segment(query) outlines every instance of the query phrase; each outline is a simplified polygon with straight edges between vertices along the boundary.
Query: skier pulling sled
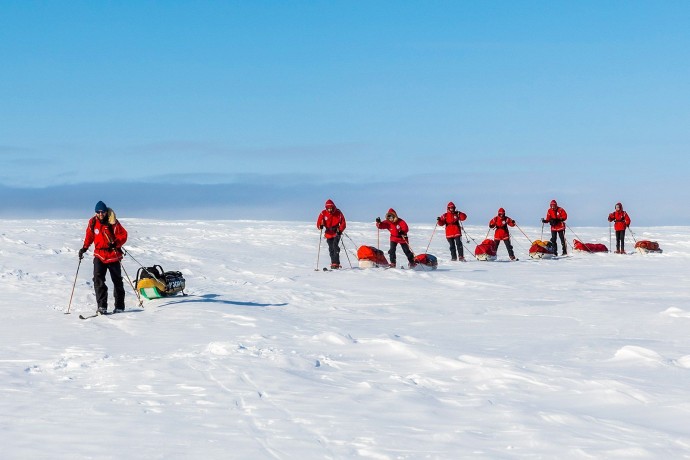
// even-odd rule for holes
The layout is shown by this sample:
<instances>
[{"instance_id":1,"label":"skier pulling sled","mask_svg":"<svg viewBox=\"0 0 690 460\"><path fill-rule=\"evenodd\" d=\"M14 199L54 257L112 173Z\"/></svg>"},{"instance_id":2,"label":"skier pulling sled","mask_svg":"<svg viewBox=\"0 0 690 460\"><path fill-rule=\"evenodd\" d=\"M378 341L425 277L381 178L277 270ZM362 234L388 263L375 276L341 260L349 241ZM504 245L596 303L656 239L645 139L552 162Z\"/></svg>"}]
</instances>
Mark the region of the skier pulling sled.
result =
<instances>
[{"instance_id":1,"label":"skier pulling sled","mask_svg":"<svg viewBox=\"0 0 690 460\"><path fill-rule=\"evenodd\" d=\"M160 265L156 265L151 267L142 267L137 271L136 284L136 288L140 295L148 300L171 296L181 292L184 296L185 280L181 272L177 271L164 271Z\"/></svg>"},{"instance_id":2,"label":"skier pulling sled","mask_svg":"<svg viewBox=\"0 0 690 460\"><path fill-rule=\"evenodd\" d=\"M360 269L361 268L389 267L389 263L382 251L372 246L361 246L358 248L357 255Z\"/></svg>"},{"instance_id":3,"label":"skier pulling sled","mask_svg":"<svg viewBox=\"0 0 690 460\"><path fill-rule=\"evenodd\" d=\"M636 242L635 246L635 250L639 253L643 254L654 253L662 253L663 251L659 246L658 242L646 240L641 240Z\"/></svg>"},{"instance_id":4,"label":"skier pulling sled","mask_svg":"<svg viewBox=\"0 0 690 460\"><path fill-rule=\"evenodd\" d=\"M543 240L535 240L529 250L529 256L533 259L547 259L552 258L556 255L552 245L551 241Z\"/></svg>"},{"instance_id":5,"label":"skier pulling sled","mask_svg":"<svg viewBox=\"0 0 690 460\"><path fill-rule=\"evenodd\" d=\"M486 239L475 248L475 256L478 260L483 261L495 261L497 257L498 240Z\"/></svg>"},{"instance_id":6,"label":"skier pulling sled","mask_svg":"<svg viewBox=\"0 0 690 460\"><path fill-rule=\"evenodd\" d=\"M576 239L573 239L573 247L575 251L590 253L608 252L608 248L604 244L596 243L583 243Z\"/></svg>"}]
</instances>

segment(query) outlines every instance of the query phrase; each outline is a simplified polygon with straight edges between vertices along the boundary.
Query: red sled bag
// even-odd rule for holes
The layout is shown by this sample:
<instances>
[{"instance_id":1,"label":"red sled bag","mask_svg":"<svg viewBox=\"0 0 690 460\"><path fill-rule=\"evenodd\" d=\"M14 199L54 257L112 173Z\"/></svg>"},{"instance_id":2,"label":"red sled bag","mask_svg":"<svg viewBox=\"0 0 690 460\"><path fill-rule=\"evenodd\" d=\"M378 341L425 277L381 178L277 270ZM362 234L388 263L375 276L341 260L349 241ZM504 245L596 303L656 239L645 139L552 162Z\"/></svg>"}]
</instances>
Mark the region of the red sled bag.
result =
<instances>
[{"instance_id":1,"label":"red sled bag","mask_svg":"<svg viewBox=\"0 0 690 460\"><path fill-rule=\"evenodd\" d=\"M529 250L529 256L534 259L550 258L554 256L553 247L551 241L545 240L535 240Z\"/></svg>"},{"instance_id":2,"label":"red sled bag","mask_svg":"<svg viewBox=\"0 0 690 460\"><path fill-rule=\"evenodd\" d=\"M492 261L496 259L497 253L497 241L489 239L485 239L484 241L475 248L475 256L478 260L485 261Z\"/></svg>"},{"instance_id":3,"label":"red sled bag","mask_svg":"<svg viewBox=\"0 0 690 460\"><path fill-rule=\"evenodd\" d=\"M426 271L430 270L434 270L438 267L438 262L436 256L429 254L423 253L425 254L420 254L415 256L414 260L415 264L413 268L416 270Z\"/></svg>"},{"instance_id":4,"label":"red sled bag","mask_svg":"<svg viewBox=\"0 0 690 460\"><path fill-rule=\"evenodd\" d=\"M646 254L647 253L661 253L664 251L660 248L658 243L654 241L645 240L641 240L636 242L635 246L635 250L640 253Z\"/></svg>"},{"instance_id":5,"label":"red sled bag","mask_svg":"<svg viewBox=\"0 0 690 460\"><path fill-rule=\"evenodd\" d=\"M359 261L360 268L369 268L383 266L388 266L389 263L385 256L383 252L375 247L369 246L360 246L357 252L357 256Z\"/></svg>"},{"instance_id":6,"label":"red sled bag","mask_svg":"<svg viewBox=\"0 0 690 460\"><path fill-rule=\"evenodd\" d=\"M574 250L585 252L593 253L604 252L608 252L608 248L604 244L594 243L583 243L574 238L573 243Z\"/></svg>"}]
</instances>

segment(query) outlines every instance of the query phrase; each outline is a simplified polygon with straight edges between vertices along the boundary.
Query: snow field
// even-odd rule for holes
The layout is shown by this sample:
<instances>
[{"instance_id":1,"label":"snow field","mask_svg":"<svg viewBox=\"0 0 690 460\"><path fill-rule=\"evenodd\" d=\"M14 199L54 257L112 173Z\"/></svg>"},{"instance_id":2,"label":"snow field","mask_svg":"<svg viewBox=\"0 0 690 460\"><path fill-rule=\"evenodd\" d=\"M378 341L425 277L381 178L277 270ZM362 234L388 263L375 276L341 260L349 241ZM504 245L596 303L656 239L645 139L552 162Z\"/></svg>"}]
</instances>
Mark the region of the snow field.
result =
<instances>
[{"instance_id":1,"label":"snow field","mask_svg":"<svg viewBox=\"0 0 690 460\"><path fill-rule=\"evenodd\" d=\"M466 244L467 263L450 263L446 240L438 229L428 251L439 258L439 269L432 272L392 269L321 271L329 262L325 241L316 267L318 232L312 223L297 222L120 220L130 233L127 249L138 262L184 272L188 295L145 302L141 310L131 288L127 287L127 313L81 321L77 315L95 312L90 250L81 264L70 315L63 314L69 300L86 221L4 221L0 233L0 327L2 332L0 360L0 436L5 458L363 458L380 459L463 458L690 458L689 398L690 344L687 339L690 315L687 297L690 234L685 226L634 229L636 238L658 240L665 252L659 255L574 254L565 259L535 261L528 258L529 240L518 231L512 232L518 262L509 262L503 245L497 263L470 260L474 243ZM350 223L344 242L356 267L355 245L377 245L374 224ZM411 225L411 244L416 253L425 250L434 225ZM608 228L573 228L584 241L608 244ZM465 226L471 237L480 242L487 228ZM123 262L128 275L134 278L138 265L130 256ZM521 227L531 238L538 239L540 227ZM381 248L387 250L387 233L381 232ZM350 267L346 256L341 252L342 266ZM635 245L628 236L627 251Z\"/></svg>"}]
</instances>

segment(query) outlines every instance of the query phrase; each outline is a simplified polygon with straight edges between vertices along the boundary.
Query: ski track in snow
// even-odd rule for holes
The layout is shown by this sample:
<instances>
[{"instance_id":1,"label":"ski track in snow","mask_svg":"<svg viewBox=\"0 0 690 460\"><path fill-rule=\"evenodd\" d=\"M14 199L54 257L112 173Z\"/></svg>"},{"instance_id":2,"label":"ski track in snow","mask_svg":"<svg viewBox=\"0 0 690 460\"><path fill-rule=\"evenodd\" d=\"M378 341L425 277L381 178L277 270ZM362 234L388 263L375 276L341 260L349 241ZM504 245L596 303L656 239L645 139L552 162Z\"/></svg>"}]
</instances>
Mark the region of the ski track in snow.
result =
<instances>
[{"instance_id":1,"label":"ski track in snow","mask_svg":"<svg viewBox=\"0 0 690 460\"><path fill-rule=\"evenodd\" d=\"M433 272L393 269L320 271L329 262L325 241L316 265L318 234L311 223L212 221L162 222L121 218L130 234L127 250L139 262L185 273L188 295L148 301L140 309L131 288L127 287L126 313L80 321L95 310L90 252L81 264L70 315L64 315L72 287L86 221L4 221L0 236L0 260L2 347L0 357L0 436L5 458L331 458L404 459L439 458L690 458L690 386L689 306L683 289L689 281L690 228L638 228L636 237L659 241L665 253L651 255L575 254L567 259L534 261L524 254L529 242L520 234L513 236L520 261L512 263L478 262L450 263L445 239L437 234L428 251L439 257L439 269ZM358 244L376 245L374 224L349 223L348 236ZM412 248L424 248L434 226L412 225ZM608 242L608 228L577 229L586 242ZM139 266L128 256L123 266L133 279ZM351 263L356 264L356 247L345 237ZM486 228L465 226L474 237ZM522 227L536 237L540 228ZM340 254L344 267L350 267L345 253ZM501 246L498 260L508 258Z\"/></svg>"}]
</instances>

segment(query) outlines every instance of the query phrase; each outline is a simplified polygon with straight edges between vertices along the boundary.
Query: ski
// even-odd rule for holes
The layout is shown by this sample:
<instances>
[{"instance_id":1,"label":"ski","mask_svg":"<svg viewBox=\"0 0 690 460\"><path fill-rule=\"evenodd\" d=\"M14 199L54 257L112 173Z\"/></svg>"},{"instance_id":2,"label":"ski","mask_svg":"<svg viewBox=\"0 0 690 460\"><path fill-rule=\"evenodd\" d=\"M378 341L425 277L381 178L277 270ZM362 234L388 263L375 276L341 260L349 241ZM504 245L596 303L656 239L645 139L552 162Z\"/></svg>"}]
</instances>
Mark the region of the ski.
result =
<instances>
[{"instance_id":1,"label":"ski","mask_svg":"<svg viewBox=\"0 0 690 460\"><path fill-rule=\"evenodd\" d=\"M118 312L117 313L113 311L114 312L108 312L104 314L94 313L96 314L85 316L81 314L79 316L80 319L85 320L93 318L100 316L109 316L121 313L124 313L124 311ZM139 310L127 310L130 311L141 311Z\"/></svg>"},{"instance_id":2,"label":"ski","mask_svg":"<svg viewBox=\"0 0 690 460\"><path fill-rule=\"evenodd\" d=\"M81 320L85 320L93 318L102 315L97 314L89 315L90 316L85 316L81 314L80 313L79 317Z\"/></svg>"}]
</instances>

